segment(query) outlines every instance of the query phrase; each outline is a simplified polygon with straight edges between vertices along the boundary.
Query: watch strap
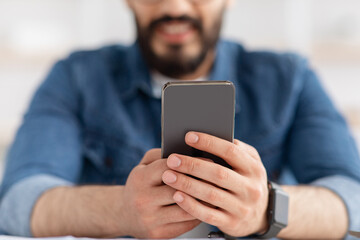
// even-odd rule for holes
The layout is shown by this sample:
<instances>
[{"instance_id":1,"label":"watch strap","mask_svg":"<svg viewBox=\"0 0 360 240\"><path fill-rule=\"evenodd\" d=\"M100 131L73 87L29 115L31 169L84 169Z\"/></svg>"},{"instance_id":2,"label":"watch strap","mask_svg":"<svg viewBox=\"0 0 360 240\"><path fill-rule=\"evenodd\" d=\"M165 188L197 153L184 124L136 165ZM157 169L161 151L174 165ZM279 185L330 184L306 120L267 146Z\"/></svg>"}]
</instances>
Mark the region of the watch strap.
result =
<instances>
[{"instance_id":1,"label":"watch strap","mask_svg":"<svg viewBox=\"0 0 360 240\"><path fill-rule=\"evenodd\" d=\"M267 239L276 237L281 230L285 227L286 227L287 223L286 224L282 223L278 223L274 221L274 217L275 211L279 211L281 209L275 209L276 191L280 191L283 192L281 187L278 184L268 181L269 191L269 199L267 213L268 228L266 232L262 234L255 234L250 237L261 239ZM287 208L286 211L288 210Z\"/></svg>"},{"instance_id":2,"label":"watch strap","mask_svg":"<svg viewBox=\"0 0 360 240\"><path fill-rule=\"evenodd\" d=\"M268 229L264 234L258 235L257 234L252 237L254 237L260 239L268 239L276 237L278 234L282 229L283 228L275 225L270 225Z\"/></svg>"}]
</instances>

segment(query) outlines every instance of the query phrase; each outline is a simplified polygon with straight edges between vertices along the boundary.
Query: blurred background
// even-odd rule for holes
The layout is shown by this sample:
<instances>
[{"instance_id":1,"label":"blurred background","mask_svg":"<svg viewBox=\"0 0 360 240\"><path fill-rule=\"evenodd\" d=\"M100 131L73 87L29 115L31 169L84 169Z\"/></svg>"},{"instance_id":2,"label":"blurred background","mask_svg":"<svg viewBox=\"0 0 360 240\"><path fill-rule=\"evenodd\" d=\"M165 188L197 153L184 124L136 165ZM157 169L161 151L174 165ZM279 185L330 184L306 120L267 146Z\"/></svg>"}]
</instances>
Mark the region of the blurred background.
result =
<instances>
[{"instance_id":1,"label":"blurred background","mask_svg":"<svg viewBox=\"0 0 360 240\"><path fill-rule=\"evenodd\" d=\"M22 119L23 114L34 91L43 79L52 65L57 59L65 57L73 50L96 48L103 45L116 43L129 44L134 40L134 21L123 0L0 0L0 165L2 165L5 153ZM354 0L243 0L235 0L235 4L227 13L223 31L224 37L240 41L250 49L271 49L279 51L295 51L308 57L321 77L324 85L340 110L344 113L350 124L359 143L360 137L360 0ZM0 166L0 176L2 171Z\"/></svg>"}]
</instances>

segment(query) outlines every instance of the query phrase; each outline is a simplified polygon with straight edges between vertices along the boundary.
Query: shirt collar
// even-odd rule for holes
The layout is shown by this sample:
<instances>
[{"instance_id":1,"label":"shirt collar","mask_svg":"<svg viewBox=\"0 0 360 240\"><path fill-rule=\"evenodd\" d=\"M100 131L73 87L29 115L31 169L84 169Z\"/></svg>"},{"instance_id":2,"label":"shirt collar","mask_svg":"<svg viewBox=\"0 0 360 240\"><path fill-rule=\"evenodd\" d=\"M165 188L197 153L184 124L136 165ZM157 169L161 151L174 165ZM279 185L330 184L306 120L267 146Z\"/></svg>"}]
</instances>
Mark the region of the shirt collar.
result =
<instances>
[{"instance_id":1,"label":"shirt collar","mask_svg":"<svg viewBox=\"0 0 360 240\"><path fill-rule=\"evenodd\" d=\"M136 95L138 90L140 90L147 94L147 95L152 96L151 81L150 71L142 54L139 47L137 42L136 42L126 49L124 59L126 60L124 72L126 72L126 74L118 76L119 78L119 83L120 87L119 91L120 97L124 99L132 97Z\"/></svg>"}]
</instances>

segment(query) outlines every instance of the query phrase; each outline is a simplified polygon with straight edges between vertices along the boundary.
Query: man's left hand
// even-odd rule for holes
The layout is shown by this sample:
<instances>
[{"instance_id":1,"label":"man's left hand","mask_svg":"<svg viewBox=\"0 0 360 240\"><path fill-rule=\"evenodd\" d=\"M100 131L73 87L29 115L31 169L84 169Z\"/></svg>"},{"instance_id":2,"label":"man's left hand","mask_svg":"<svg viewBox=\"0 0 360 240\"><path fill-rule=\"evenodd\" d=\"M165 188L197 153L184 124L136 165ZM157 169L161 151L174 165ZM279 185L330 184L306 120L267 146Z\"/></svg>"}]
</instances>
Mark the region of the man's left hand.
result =
<instances>
[{"instance_id":1,"label":"man's left hand","mask_svg":"<svg viewBox=\"0 0 360 240\"><path fill-rule=\"evenodd\" d=\"M233 143L207 134L195 132L190 132L186 134L185 141L188 145L195 148L215 155L225 160L233 168L230 169L215 163L201 159L178 154L171 154L167 160L167 164L170 169L164 172L162 178L164 183L178 190L173 197L177 204L192 216L206 223L216 226L225 233L229 235L238 237L245 236L256 233L261 233L265 231L267 227L266 212L268 201L267 174L257 150L251 146L237 140Z\"/></svg>"}]
</instances>

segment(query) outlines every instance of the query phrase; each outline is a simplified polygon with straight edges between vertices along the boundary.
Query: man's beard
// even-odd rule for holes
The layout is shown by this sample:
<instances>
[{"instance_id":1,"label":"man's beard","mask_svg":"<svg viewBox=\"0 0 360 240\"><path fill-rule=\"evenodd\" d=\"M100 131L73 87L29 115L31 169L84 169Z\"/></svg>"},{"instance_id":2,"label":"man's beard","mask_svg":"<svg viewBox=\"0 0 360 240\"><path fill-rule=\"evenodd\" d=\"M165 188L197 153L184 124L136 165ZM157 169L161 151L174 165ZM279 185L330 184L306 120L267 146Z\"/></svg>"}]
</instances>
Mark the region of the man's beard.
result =
<instances>
[{"instance_id":1,"label":"man's beard","mask_svg":"<svg viewBox=\"0 0 360 240\"><path fill-rule=\"evenodd\" d=\"M222 19L224 10L223 9L208 32L204 31L201 21L187 16L175 17L165 16L151 22L149 26L145 28L141 28L137 20L136 19L137 29L137 36L140 48L147 63L151 69L156 70L169 77L176 78L180 78L195 72L204 61L209 52L214 51L220 34L222 23ZM198 33L200 37L200 45L201 49L198 55L192 57L186 56L182 53L183 50L181 45L172 45L168 46L169 50L165 57L157 55L151 45L155 31L159 24L166 23L171 21L188 22Z\"/></svg>"}]
</instances>

